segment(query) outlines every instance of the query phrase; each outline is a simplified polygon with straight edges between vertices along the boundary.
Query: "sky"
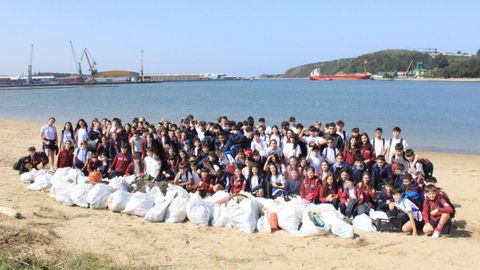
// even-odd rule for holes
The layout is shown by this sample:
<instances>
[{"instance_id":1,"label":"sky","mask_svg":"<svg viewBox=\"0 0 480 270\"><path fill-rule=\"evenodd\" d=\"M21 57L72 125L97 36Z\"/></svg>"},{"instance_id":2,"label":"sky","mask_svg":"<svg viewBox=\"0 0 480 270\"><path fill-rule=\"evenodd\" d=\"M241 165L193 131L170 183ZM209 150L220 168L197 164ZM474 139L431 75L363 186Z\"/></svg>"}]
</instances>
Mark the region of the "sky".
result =
<instances>
[{"instance_id":1,"label":"sky","mask_svg":"<svg viewBox=\"0 0 480 270\"><path fill-rule=\"evenodd\" d=\"M300 1L267 0L221 1L212 0L196 1L177 0L173 1L76 0L10 1L0 0L0 24L2 28L0 42L0 74L7 75L26 73L30 58L30 44L34 44L33 71L75 72L75 65L69 43L72 39L78 59L86 46L97 63L99 71L110 70L140 71L140 50L144 50L144 73L222 73L241 76L257 76L263 73L283 73L286 69L302 64L355 56L384 49L413 49L436 48L440 51L460 51L474 54L480 47L480 21L478 17L480 1L429 1L425 0L409 1L336 1L332 0ZM82 69L87 70L87 64L84 60Z\"/></svg>"}]
</instances>

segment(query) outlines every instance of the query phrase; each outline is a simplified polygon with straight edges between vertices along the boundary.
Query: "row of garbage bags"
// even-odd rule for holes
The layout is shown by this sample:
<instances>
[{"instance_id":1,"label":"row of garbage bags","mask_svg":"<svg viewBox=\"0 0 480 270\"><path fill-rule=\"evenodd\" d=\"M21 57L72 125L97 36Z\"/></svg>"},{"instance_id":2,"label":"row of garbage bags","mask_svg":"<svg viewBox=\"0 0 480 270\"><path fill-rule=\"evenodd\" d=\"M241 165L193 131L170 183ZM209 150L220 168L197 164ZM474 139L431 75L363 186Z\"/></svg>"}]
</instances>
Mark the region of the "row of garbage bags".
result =
<instances>
[{"instance_id":1,"label":"row of garbage bags","mask_svg":"<svg viewBox=\"0 0 480 270\"><path fill-rule=\"evenodd\" d=\"M344 216L330 204L305 204L301 198L297 197L287 201L283 198L272 199L257 198L247 193L243 193L233 196L224 191L219 191L203 199L197 193L189 193L181 187L169 184L165 195L157 186L142 192L128 193L128 186L135 180L134 176L128 177L117 177L110 179L104 179L104 183L92 184L88 182L88 177L84 176L78 169L60 168L53 175L45 170L34 170L20 175L21 181L28 184L28 189L39 191L48 191L50 197L65 205L96 209L103 209L141 217L150 222L182 223L187 219L191 222L200 226L231 227L247 233L262 232L270 232L277 229L282 229L296 236L305 236L322 235L331 233L343 238L352 238L354 234L353 228L369 232L376 231L371 218L387 218L385 213L381 212L371 211L369 216L365 214L353 218L353 226L346 222Z\"/></svg>"}]
</instances>

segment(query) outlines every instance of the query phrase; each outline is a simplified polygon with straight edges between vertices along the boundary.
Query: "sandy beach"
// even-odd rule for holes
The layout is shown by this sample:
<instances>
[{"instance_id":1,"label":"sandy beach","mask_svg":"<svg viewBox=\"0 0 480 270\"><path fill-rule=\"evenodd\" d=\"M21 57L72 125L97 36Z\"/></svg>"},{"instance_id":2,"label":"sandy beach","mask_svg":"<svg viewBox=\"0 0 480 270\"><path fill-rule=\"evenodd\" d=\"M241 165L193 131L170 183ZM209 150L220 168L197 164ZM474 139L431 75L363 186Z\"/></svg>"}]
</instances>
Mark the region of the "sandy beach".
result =
<instances>
[{"instance_id":1,"label":"sandy beach","mask_svg":"<svg viewBox=\"0 0 480 270\"><path fill-rule=\"evenodd\" d=\"M37 245L34 252L40 256L55 256L51 250L69 251L75 253L86 252L109 258L119 265L126 267L154 267L162 269L301 269L305 268L312 269L385 269L395 265L395 269L476 269L480 264L476 259L480 251L480 215L478 211L480 188L480 155L471 155L431 152L418 154L429 158L435 165L434 175L438 178L440 186L445 189L456 206L457 212L451 235L436 240L423 236L416 238L398 233L374 233L356 232L356 239L342 239L332 236L325 236L302 238L292 236L283 231L270 234L246 234L234 229L209 227L201 228L188 222L180 224L148 223L141 218L105 211L63 206L52 199L46 194L27 190L25 185L19 181L18 172L11 169L13 164L31 144L40 148L39 129L43 123L0 119L0 205L15 209L23 215L25 219L16 219L0 216L0 236L12 228L29 230L49 235L51 243Z\"/></svg>"}]
</instances>

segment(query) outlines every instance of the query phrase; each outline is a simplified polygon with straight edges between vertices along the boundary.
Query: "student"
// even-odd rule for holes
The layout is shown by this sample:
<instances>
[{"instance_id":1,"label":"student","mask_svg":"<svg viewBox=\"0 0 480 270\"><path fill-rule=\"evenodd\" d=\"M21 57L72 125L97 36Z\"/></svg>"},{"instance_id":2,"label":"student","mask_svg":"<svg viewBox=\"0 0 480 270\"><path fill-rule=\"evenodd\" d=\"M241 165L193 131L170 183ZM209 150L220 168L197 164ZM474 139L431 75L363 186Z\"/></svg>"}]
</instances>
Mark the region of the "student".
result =
<instances>
[{"instance_id":1,"label":"student","mask_svg":"<svg viewBox=\"0 0 480 270\"><path fill-rule=\"evenodd\" d=\"M66 122L62 131L61 132L60 143L60 147L63 147L67 141L69 141L71 142L71 146L74 146L75 144L74 135L73 126L71 122Z\"/></svg>"},{"instance_id":2,"label":"student","mask_svg":"<svg viewBox=\"0 0 480 270\"><path fill-rule=\"evenodd\" d=\"M408 173L410 173L417 183L423 185L424 180L425 178L425 174L423 169L423 165L422 163L417 161L417 158L415 154L413 149L408 149L405 151L405 155L408 162Z\"/></svg>"},{"instance_id":3,"label":"student","mask_svg":"<svg viewBox=\"0 0 480 270\"><path fill-rule=\"evenodd\" d=\"M393 130L393 136L389 141L387 145L387 149L385 149L389 152L388 157L389 164L391 162L391 158L395 155L395 147L399 142L403 147L403 149L408 149L408 145L405 139L401 137L401 131L400 127L394 127Z\"/></svg>"},{"instance_id":4,"label":"student","mask_svg":"<svg viewBox=\"0 0 480 270\"><path fill-rule=\"evenodd\" d=\"M108 178L109 176L108 169L109 171L110 163L107 157L104 153L101 153L99 156L100 162L101 160L101 165L98 170L99 171L102 173L102 178Z\"/></svg>"},{"instance_id":5,"label":"student","mask_svg":"<svg viewBox=\"0 0 480 270\"><path fill-rule=\"evenodd\" d=\"M254 196L256 197L263 198L265 195L265 187L264 189L265 184L264 180L264 176L260 174L260 170L256 164L251 165L251 173L248 177L246 183L247 181L247 188L250 193Z\"/></svg>"},{"instance_id":6,"label":"student","mask_svg":"<svg viewBox=\"0 0 480 270\"><path fill-rule=\"evenodd\" d=\"M404 154L404 150L403 145L402 146L399 142L395 147L395 152L393 156L392 155L390 163L392 166L392 170L395 170L395 165L398 164L403 164L403 172L406 173L407 173L408 167L409 165L407 160Z\"/></svg>"},{"instance_id":7,"label":"student","mask_svg":"<svg viewBox=\"0 0 480 270\"><path fill-rule=\"evenodd\" d=\"M369 171L367 167L365 166L363 157L360 156L359 158L358 156L353 167L352 168L353 172L352 173L352 178L355 185L361 182L364 173Z\"/></svg>"},{"instance_id":8,"label":"student","mask_svg":"<svg viewBox=\"0 0 480 270\"><path fill-rule=\"evenodd\" d=\"M395 165L394 176L394 188L402 188L403 186L403 178L405 174L404 170L404 166L403 163L400 163Z\"/></svg>"},{"instance_id":9,"label":"student","mask_svg":"<svg viewBox=\"0 0 480 270\"><path fill-rule=\"evenodd\" d=\"M372 176L372 183L376 190L380 190L383 185L385 180L394 178L393 177L392 170L390 166L386 163L385 158L383 155L379 155L376 160L376 164L373 165L371 174Z\"/></svg>"},{"instance_id":10,"label":"student","mask_svg":"<svg viewBox=\"0 0 480 270\"><path fill-rule=\"evenodd\" d=\"M314 169L316 174L317 174L321 171L321 167L322 159L319 153L320 152L319 148L315 145L310 149L310 151L307 156L307 159L310 166Z\"/></svg>"},{"instance_id":11,"label":"student","mask_svg":"<svg viewBox=\"0 0 480 270\"><path fill-rule=\"evenodd\" d=\"M301 175L298 170L292 170L288 175L286 178L285 185L285 195L288 196L295 196L300 195L300 191L301 181L300 175Z\"/></svg>"},{"instance_id":12,"label":"student","mask_svg":"<svg viewBox=\"0 0 480 270\"><path fill-rule=\"evenodd\" d=\"M187 164L183 163L182 162L179 166L179 171L176 175L173 181L173 184L183 187L186 191L191 191L194 185L193 177L191 173L188 169Z\"/></svg>"},{"instance_id":13,"label":"student","mask_svg":"<svg viewBox=\"0 0 480 270\"><path fill-rule=\"evenodd\" d=\"M265 142L266 141L261 140L260 135L260 134L257 130L254 134L253 140L251 144L250 149L253 151L258 151L259 154L264 158L265 158L268 156L267 151L267 146Z\"/></svg>"},{"instance_id":14,"label":"student","mask_svg":"<svg viewBox=\"0 0 480 270\"><path fill-rule=\"evenodd\" d=\"M57 160L57 168L59 168L72 167L73 165L74 154L74 150L72 146L72 141L68 140L64 143L64 144L59 153Z\"/></svg>"},{"instance_id":15,"label":"student","mask_svg":"<svg viewBox=\"0 0 480 270\"><path fill-rule=\"evenodd\" d=\"M373 147L377 158L380 155L384 155L384 157L387 153L387 147L385 143L386 141L386 139L382 137L383 133L383 132L382 128L378 127L375 131L375 136L371 141L371 145L372 143Z\"/></svg>"},{"instance_id":16,"label":"student","mask_svg":"<svg viewBox=\"0 0 480 270\"><path fill-rule=\"evenodd\" d=\"M440 237L441 232L443 228L446 223L450 218L450 214L453 213L453 209L451 205L440 195L438 187L432 185L425 186L426 198L423 205L423 219L425 223L423 231L427 236L432 234L432 238L436 238Z\"/></svg>"},{"instance_id":17,"label":"student","mask_svg":"<svg viewBox=\"0 0 480 270\"><path fill-rule=\"evenodd\" d=\"M357 157L361 156L361 152L359 147L358 149L358 145L357 138L353 137L351 137L348 141L348 142L343 152L344 158L345 156L345 161L352 167L355 162Z\"/></svg>"},{"instance_id":18,"label":"student","mask_svg":"<svg viewBox=\"0 0 480 270\"><path fill-rule=\"evenodd\" d=\"M91 153L91 155L87 163L87 168L88 174L89 174L93 172L98 170L102 164L102 163L98 158L98 154L96 153Z\"/></svg>"},{"instance_id":19,"label":"student","mask_svg":"<svg viewBox=\"0 0 480 270\"><path fill-rule=\"evenodd\" d=\"M285 186L285 180L283 176L280 172L278 168L274 164L270 164L268 167L269 171L266 178L266 183L271 187L270 198L275 198L283 193Z\"/></svg>"},{"instance_id":20,"label":"student","mask_svg":"<svg viewBox=\"0 0 480 270\"><path fill-rule=\"evenodd\" d=\"M364 158L364 164L368 167L369 171L373 165L374 161L375 163L376 156L374 148L370 141L369 137L367 133L362 133L360 137L361 139L361 145L360 152L363 158Z\"/></svg>"},{"instance_id":21,"label":"student","mask_svg":"<svg viewBox=\"0 0 480 270\"><path fill-rule=\"evenodd\" d=\"M395 208L399 210L403 213L407 214L409 220L405 222L402 227L402 232L407 233L412 232L412 236L418 236L417 230L423 226L423 219L421 211L418 208L412 201L405 197L402 197L402 190L398 188L393 191L394 204L390 204L389 208L392 212Z\"/></svg>"},{"instance_id":22,"label":"student","mask_svg":"<svg viewBox=\"0 0 480 270\"><path fill-rule=\"evenodd\" d=\"M193 162L191 159L189 163L190 169L191 174L192 172L192 177L194 184L194 188L195 190L198 186L200 182L200 172L198 166L195 162L195 160L193 157Z\"/></svg>"},{"instance_id":23,"label":"student","mask_svg":"<svg viewBox=\"0 0 480 270\"><path fill-rule=\"evenodd\" d=\"M415 192L422 196L423 198L423 192L421 187L417 184L416 184L414 180L410 174L404 174L402 178L402 184L401 188L403 192Z\"/></svg>"},{"instance_id":24,"label":"student","mask_svg":"<svg viewBox=\"0 0 480 270\"><path fill-rule=\"evenodd\" d=\"M55 156L55 152L58 151L58 137L56 127L54 126L55 120L54 116L48 119L48 123L41 128L40 132L40 136L42 140L43 144L43 150L47 156L51 165L50 171L55 171L55 162L54 158Z\"/></svg>"},{"instance_id":25,"label":"student","mask_svg":"<svg viewBox=\"0 0 480 270\"><path fill-rule=\"evenodd\" d=\"M293 171L297 171L298 174L296 175L300 175L301 173L300 167L298 163L298 161L296 157L292 157L289 159L289 163L285 168L285 175L284 173L285 178L289 178L289 176L292 172Z\"/></svg>"},{"instance_id":26,"label":"student","mask_svg":"<svg viewBox=\"0 0 480 270\"><path fill-rule=\"evenodd\" d=\"M367 201L367 197L362 190L354 186L353 182L351 178L347 178L345 184L345 188L341 196L339 208L343 214L350 218L363 214L363 213L368 214L370 207Z\"/></svg>"},{"instance_id":27,"label":"student","mask_svg":"<svg viewBox=\"0 0 480 270\"><path fill-rule=\"evenodd\" d=\"M210 174L208 169L206 168L202 168L200 171L200 181L197 190L205 191L209 194L213 194L214 192L215 178Z\"/></svg>"},{"instance_id":28,"label":"student","mask_svg":"<svg viewBox=\"0 0 480 270\"><path fill-rule=\"evenodd\" d=\"M381 191L377 197L376 204L376 210L385 212L388 216L392 216L390 214L390 207L388 206L394 202L393 193L394 187L394 183L392 179L389 179L385 181L384 187Z\"/></svg>"},{"instance_id":29,"label":"student","mask_svg":"<svg viewBox=\"0 0 480 270\"><path fill-rule=\"evenodd\" d=\"M321 166L321 171L318 172L317 175L318 176L320 180L324 181L326 178L329 172L331 172L330 167L330 166L327 161L322 161Z\"/></svg>"},{"instance_id":30,"label":"student","mask_svg":"<svg viewBox=\"0 0 480 270\"><path fill-rule=\"evenodd\" d=\"M330 139L327 139L327 144L328 146L323 150L322 155L323 159L329 163L329 165L333 165L336 161L337 152L338 153L340 153L340 151L335 147L335 143L333 139L332 138L328 138Z\"/></svg>"},{"instance_id":31,"label":"student","mask_svg":"<svg viewBox=\"0 0 480 270\"><path fill-rule=\"evenodd\" d=\"M133 155L132 159L133 159L128 166L125 173L126 176L135 175L136 178L141 177L145 175L145 165L141 158L139 156L135 155ZM152 178L156 176L155 174Z\"/></svg>"},{"instance_id":32,"label":"student","mask_svg":"<svg viewBox=\"0 0 480 270\"><path fill-rule=\"evenodd\" d=\"M145 141L145 139L142 135L141 137L141 132L137 130L136 132L135 130L133 137L132 136L129 140L130 147L132 151L132 154L134 154L141 158L145 156L145 154L143 151L143 144Z\"/></svg>"},{"instance_id":33,"label":"student","mask_svg":"<svg viewBox=\"0 0 480 270\"><path fill-rule=\"evenodd\" d=\"M75 131L75 140L77 143L78 144L77 147L80 147L81 143L85 141L88 141L89 138L88 133L88 126L84 119L80 119L77 123L77 124L74 131Z\"/></svg>"},{"instance_id":34,"label":"student","mask_svg":"<svg viewBox=\"0 0 480 270\"><path fill-rule=\"evenodd\" d=\"M376 201L376 191L371 182L370 173L366 172L362 175L362 179L357 185L360 190L362 190L365 195L366 199L365 199L368 204L373 209Z\"/></svg>"},{"instance_id":35,"label":"student","mask_svg":"<svg viewBox=\"0 0 480 270\"><path fill-rule=\"evenodd\" d=\"M335 124L336 128L336 133L341 136L342 140L346 143L348 139L347 132L344 130L345 124L342 120L338 120Z\"/></svg>"},{"instance_id":36,"label":"student","mask_svg":"<svg viewBox=\"0 0 480 270\"><path fill-rule=\"evenodd\" d=\"M83 175L88 175L87 167L87 163L90 158L91 153L87 148L87 141L84 141L80 143L80 147L77 148L74 153L74 167L79 169L85 174Z\"/></svg>"},{"instance_id":37,"label":"student","mask_svg":"<svg viewBox=\"0 0 480 270\"><path fill-rule=\"evenodd\" d=\"M330 123L326 125L328 132L325 136L325 139L327 140L327 144L329 139L330 139L334 142L332 144L328 144L328 147L336 148L338 152L339 151L343 151L343 149L344 143L341 136L336 133L336 130L335 123ZM336 154L335 152L334 157Z\"/></svg>"},{"instance_id":38,"label":"student","mask_svg":"<svg viewBox=\"0 0 480 270\"><path fill-rule=\"evenodd\" d=\"M338 209L340 202L340 198L342 194L342 191L340 186L332 173L328 173L321 187L320 192L319 198L321 203L330 203L336 208L334 209Z\"/></svg>"},{"instance_id":39,"label":"student","mask_svg":"<svg viewBox=\"0 0 480 270\"><path fill-rule=\"evenodd\" d=\"M315 174L314 169L310 167L308 168L307 169L307 177L301 182L300 189L300 197L307 203L317 203L319 200L320 190L320 186L318 178Z\"/></svg>"},{"instance_id":40,"label":"student","mask_svg":"<svg viewBox=\"0 0 480 270\"><path fill-rule=\"evenodd\" d=\"M128 166L130 163L130 158L127 154L128 145L124 144L121 146L121 150L120 153L116 154L116 155L110 166L109 171L108 171L111 176L112 177L117 176L121 176L125 175L126 170Z\"/></svg>"},{"instance_id":41,"label":"student","mask_svg":"<svg viewBox=\"0 0 480 270\"><path fill-rule=\"evenodd\" d=\"M337 180L340 176L341 172L345 170L346 171L348 172L351 168L350 167L344 160L344 158L342 154L340 153L338 153L335 159L335 163L330 168L334 175Z\"/></svg>"},{"instance_id":42,"label":"student","mask_svg":"<svg viewBox=\"0 0 480 270\"><path fill-rule=\"evenodd\" d=\"M102 138L101 136L100 142L97 146L97 153L100 154L98 155L105 154L110 163L111 162L112 162L116 154L116 151L113 143L111 143L109 139L105 136L103 136Z\"/></svg>"},{"instance_id":43,"label":"student","mask_svg":"<svg viewBox=\"0 0 480 270\"><path fill-rule=\"evenodd\" d=\"M241 170L238 168L236 168L234 172L234 174L230 179L230 194L237 194L241 192L246 190L246 181L242 174L241 175Z\"/></svg>"}]
</instances>

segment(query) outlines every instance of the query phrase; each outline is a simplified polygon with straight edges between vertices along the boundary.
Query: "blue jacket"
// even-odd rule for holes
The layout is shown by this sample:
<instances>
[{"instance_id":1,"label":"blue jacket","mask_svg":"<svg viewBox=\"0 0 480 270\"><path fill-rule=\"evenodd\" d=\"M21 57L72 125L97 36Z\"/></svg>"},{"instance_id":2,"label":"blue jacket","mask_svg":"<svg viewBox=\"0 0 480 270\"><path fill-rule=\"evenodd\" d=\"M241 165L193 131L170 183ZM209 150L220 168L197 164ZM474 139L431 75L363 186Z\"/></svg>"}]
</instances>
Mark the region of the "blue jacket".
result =
<instances>
[{"instance_id":1,"label":"blue jacket","mask_svg":"<svg viewBox=\"0 0 480 270\"><path fill-rule=\"evenodd\" d=\"M383 185L384 181L390 178L393 178L393 174L391 168L388 164L386 164L381 168L375 163L372 168L372 172L371 176L372 180L372 183L377 190L378 190L380 185Z\"/></svg>"}]
</instances>

